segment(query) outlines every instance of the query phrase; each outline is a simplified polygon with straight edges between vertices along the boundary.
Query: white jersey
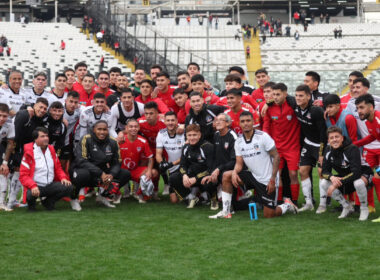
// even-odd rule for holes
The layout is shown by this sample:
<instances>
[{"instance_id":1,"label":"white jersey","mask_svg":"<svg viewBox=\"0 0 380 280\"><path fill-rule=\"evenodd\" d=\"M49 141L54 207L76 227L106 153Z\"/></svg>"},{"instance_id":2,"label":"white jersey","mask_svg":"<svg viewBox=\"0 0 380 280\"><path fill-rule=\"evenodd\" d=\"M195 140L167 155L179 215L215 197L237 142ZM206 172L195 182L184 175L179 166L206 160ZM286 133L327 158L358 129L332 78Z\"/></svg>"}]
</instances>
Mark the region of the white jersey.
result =
<instances>
[{"instance_id":1,"label":"white jersey","mask_svg":"<svg viewBox=\"0 0 380 280\"><path fill-rule=\"evenodd\" d=\"M243 135L238 138L235 143L235 152L236 156L241 156L243 159L245 164L248 168L252 174L257 181L262 184L267 185L272 175L273 168L272 159L269 153L275 146L274 140L266 133L259 130L255 130L254 134L250 142L246 140Z\"/></svg>"},{"instance_id":2,"label":"white jersey","mask_svg":"<svg viewBox=\"0 0 380 280\"><path fill-rule=\"evenodd\" d=\"M110 136L117 138L116 131L112 132L111 127L111 113L110 111L104 112L98 115L94 114L93 106L89 106L84 109L80 116L79 122L80 128L80 138L81 138L85 135L90 133L95 123L99 121L99 120L103 120L107 122Z\"/></svg>"},{"instance_id":3,"label":"white jersey","mask_svg":"<svg viewBox=\"0 0 380 280\"><path fill-rule=\"evenodd\" d=\"M123 118L133 118L137 119L144 115L144 104L143 104L139 102L135 102L132 107L132 110L128 112L124 109L124 106L120 105L123 114ZM118 103L115 103L111 108L111 113L112 119L111 130L115 131L118 130L123 131L125 127L125 125L118 121L121 119L120 112L118 107ZM138 112L136 112L136 111L136 106L138 110Z\"/></svg>"},{"instance_id":4,"label":"white jersey","mask_svg":"<svg viewBox=\"0 0 380 280\"><path fill-rule=\"evenodd\" d=\"M177 134L173 137L170 136L166 128L161 130L160 130L157 136L156 141L156 148L159 149L163 149L167 152L168 156L168 162L173 162L179 159L180 159L181 155L182 147L184 146L185 142L184 134ZM171 173L175 171L179 168L179 165L175 165L169 169L170 174Z\"/></svg>"},{"instance_id":5,"label":"white jersey","mask_svg":"<svg viewBox=\"0 0 380 280\"><path fill-rule=\"evenodd\" d=\"M77 122L78 122L82 111L84 110L82 106L79 106L79 108L75 110L72 114L68 114L65 108L63 119L67 120L68 123L67 130L65 138L65 146L69 145L70 141L71 134L74 132L74 129Z\"/></svg>"},{"instance_id":6,"label":"white jersey","mask_svg":"<svg viewBox=\"0 0 380 280\"><path fill-rule=\"evenodd\" d=\"M31 104L35 104L37 99L37 98L42 97L48 99L48 98L50 94L48 91L44 90L40 95L35 92L34 89L35 88L26 88L28 89L24 89L26 100L27 103Z\"/></svg>"},{"instance_id":7,"label":"white jersey","mask_svg":"<svg viewBox=\"0 0 380 280\"><path fill-rule=\"evenodd\" d=\"M62 103L62 105L65 105L65 101L67 97L68 93L66 92L64 93L62 97L57 96L53 91L49 93L47 99L48 99L49 107L53 102L58 101Z\"/></svg>"},{"instance_id":8,"label":"white jersey","mask_svg":"<svg viewBox=\"0 0 380 280\"><path fill-rule=\"evenodd\" d=\"M15 128L13 123L11 119L8 119L4 124L4 125L0 127L0 144L3 140L8 139L14 139L15 135Z\"/></svg>"},{"instance_id":9,"label":"white jersey","mask_svg":"<svg viewBox=\"0 0 380 280\"><path fill-rule=\"evenodd\" d=\"M359 115L358 115L355 103L356 98L351 98L348 103L346 109L346 110L354 116L357 122L358 129L362 138L363 138L369 135L369 133L365 123L365 120L360 120ZM380 149L380 141L376 140L364 146L364 148L369 149ZM373 96L375 100L375 110L376 110L380 111L380 98L377 96Z\"/></svg>"},{"instance_id":10,"label":"white jersey","mask_svg":"<svg viewBox=\"0 0 380 280\"><path fill-rule=\"evenodd\" d=\"M9 89L0 88L0 102L3 103L7 104L9 106L10 110L14 111L17 113L20 109L20 107L26 103L26 95L24 89L20 89L19 93L18 94L14 93L12 89L8 88Z\"/></svg>"}]
</instances>

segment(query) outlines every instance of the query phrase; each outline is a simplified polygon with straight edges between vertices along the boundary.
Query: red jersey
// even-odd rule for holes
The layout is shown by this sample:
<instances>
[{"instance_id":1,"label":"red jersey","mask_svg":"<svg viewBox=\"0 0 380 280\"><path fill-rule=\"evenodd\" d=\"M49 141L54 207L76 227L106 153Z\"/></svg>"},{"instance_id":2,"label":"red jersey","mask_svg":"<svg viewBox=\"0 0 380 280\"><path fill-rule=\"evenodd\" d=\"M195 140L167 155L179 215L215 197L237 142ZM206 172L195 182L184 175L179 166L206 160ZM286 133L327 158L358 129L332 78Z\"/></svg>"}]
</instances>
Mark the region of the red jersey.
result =
<instances>
[{"instance_id":1,"label":"red jersey","mask_svg":"<svg viewBox=\"0 0 380 280\"><path fill-rule=\"evenodd\" d=\"M292 107L285 101L282 105L278 105L274 103L271 107L270 105L264 117L264 124L263 131L267 132L271 136L275 142L277 150L281 153L282 152L288 152L293 150L300 151L300 125L298 120Z\"/></svg>"},{"instance_id":2,"label":"red jersey","mask_svg":"<svg viewBox=\"0 0 380 280\"><path fill-rule=\"evenodd\" d=\"M179 108L175 102L173 97L173 93L175 89L175 88L172 87L168 87L168 90L164 93L160 91L158 92L157 97L162 100L169 109L170 111L174 111L176 114L179 110Z\"/></svg>"},{"instance_id":3,"label":"red jersey","mask_svg":"<svg viewBox=\"0 0 380 280\"><path fill-rule=\"evenodd\" d=\"M153 154L150 148L147 140L141 136L139 136L131 143L127 136L124 136L124 142L121 144L119 144L122 161L121 167L129 170L133 170L139 166L139 163L142 158L152 158Z\"/></svg>"},{"instance_id":4,"label":"red jersey","mask_svg":"<svg viewBox=\"0 0 380 280\"><path fill-rule=\"evenodd\" d=\"M254 99L250 96L249 95L243 94L241 99L243 107L248 108L249 108L250 105L255 111L258 106L258 105ZM215 105L222 106L228 107L227 100L227 96L222 96L224 97L219 98L219 100L217 104ZM245 104L249 104L249 106L245 106Z\"/></svg>"},{"instance_id":5,"label":"red jersey","mask_svg":"<svg viewBox=\"0 0 380 280\"><path fill-rule=\"evenodd\" d=\"M104 94L100 88L97 86L95 86L94 89L96 93L99 92L99 93L103 93L105 96L106 98L110 95L114 93L114 91L112 89L108 88L107 92Z\"/></svg>"},{"instance_id":6,"label":"red jersey","mask_svg":"<svg viewBox=\"0 0 380 280\"><path fill-rule=\"evenodd\" d=\"M145 117L145 116L142 117L138 119L138 120L140 127L140 132L148 141L150 147L153 153L154 154L155 154L156 144L156 138L160 130L166 128L166 126L163 121L159 120L159 118L155 125L151 126L147 121Z\"/></svg>"},{"instance_id":7,"label":"red jersey","mask_svg":"<svg viewBox=\"0 0 380 280\"><path fill-rule=\"evenodd\" d=\"M350 92L344 95L340 98L342 108L344 109L346 108L349 101L352 97L351 98L351 94Z\"/></svg>"},{"instance_id":8,"label":"red jersey","mask_svg":"<svg viewBox=\"0 0 380 280\"><path fill-rule=\"evenodd\" d=\"M365 123L369 133L369 135L358 141L354 142L354 144L358 146L362 146L370 143L376 140L379 140L380 142L380 111L375 111L374 119L372 121L366 120Z\"/></svg>"},{"instance_id":9,"label":"red jersey","mask_svg":"<svg viewBox=\"0 0 380 280\"><path fill-rule=\"evenodd\" d=\"M261 88L257 88L259 89L254 90L251 95L252 95L252 96L258 104L259 104L264 101L265 101L264 96L263 89Z\"/></svg>"},{"instance_id":10,"label":"red jersey","mask_svg":"<svg viewBox=\"0 0 380 280\"><path fill-rule=\"evenodd\" d=\"M80 94L85 93L85 91L82 84L76 81L73 85L72 89L73 91L77 91Z\"/></svg>"},{"instance_id":11,"label":"red jersey","mask_svg":"<svg viewBox=\"0 0 380 280\"><path fill-rule=\"evenodd\" d=\"M209 93L206 91L204 91L203 94L203 99L204 99L206 104L211 104L213 105L218 103L219 99L220 98L213 93Z\"/></svg>"},{"instance_id":12,"label":"red jersey","mask_svg":"<svg viewBox=\"0 0 380 280\"><path fill-rule=\"evenodd\" d=\"M349 136L351 141L353 142L357 141L357 122L354 116L349 114L345 116L345 123L348 135ZM331 125L337 125L337 123L340 117L343 110L342 105L340 109L340 110L335 117L329 117L329 121L331 122Z\"/></svg>"},{"instance_id":13,"label":"red jersey","mask_svg":"<svg viewBox=\"0 0 380 280\"><path fill-rule=\"evenodd\" d=\"M161 99L157 98L152 98L149 96L145 101L142 99L142 95L140 95L135 98L135 101L139 102L143 104L145 104L152 101L156 103L158 105L158 109L159 113L165 114L166 112L170 111L168 107L166 105Z\"/></svg>"},{"instance_id":14,"label":"red jersey","mask_svg":"<svg viewBox=\"0 0 380 280\"><path fill-rule=\"evenodd\" d=\"M185 122L186 117L188 113L185 108L181 108L178 112L177 115L178 123L180 124L184 124Z\"/></svg>"},{"instance_id":15,"label":"red jersey","mask_svg":"<svg viewBox=\"0 0 380 280\"><path fill-rule=\"evenodd\" d=\"M240 122L239 118L242 112L244 111L248 111L252 113L253 114L254 122L254 127L257 128L260 126L258 113L250 108L249 109L247 108L242 107L237 113L233 112L232 109L226 109L224 113L228 114L231 118L232 120L231 129L235 131L239 136L242 135L243 132L240 126Z\"/></svg>"},{"instance_id":16,"label":"red jersey","mask_svg":"<svg viewBox=\"0 0 380 280\"><path fill-rule=\"evenodd\" d=\"M79 103L84 106L92 106L91 100L92 101L94 96L96 92L94 89L93 89L89 95L86 91L84 91L79 94L80 96Z\"/></svg>"}]
</instances>

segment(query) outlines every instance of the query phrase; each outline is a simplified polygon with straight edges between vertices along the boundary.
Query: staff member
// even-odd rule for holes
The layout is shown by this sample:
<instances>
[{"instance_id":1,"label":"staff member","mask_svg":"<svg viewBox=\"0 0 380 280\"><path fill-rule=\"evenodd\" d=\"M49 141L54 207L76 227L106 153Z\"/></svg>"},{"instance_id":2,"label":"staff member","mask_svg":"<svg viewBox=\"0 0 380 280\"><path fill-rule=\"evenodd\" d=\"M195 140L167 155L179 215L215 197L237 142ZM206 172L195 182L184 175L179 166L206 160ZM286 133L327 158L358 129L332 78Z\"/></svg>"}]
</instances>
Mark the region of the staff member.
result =
<instances>
[{"instance_id":1,"label":"staff member","mask_svg":"<svg viewBox=\"0 0 380 280\"><path fill-rule=\"evenodd\" d=\"M45 127L38 127L32 132L33 142L29 143L24 146L24 153L20 168L20 175L19 179L24 188L24 194L23 198L27 200L29 211L36 211L36 197L47 197L41 201L47 210L54 210L55 202L59 200L63 197L70 196L72 189L71 183L62 169L60 163L53 146L48 144L49 142L48 131Z\"/></svg>"},{"instance_id":2,"label":"staff member","mask_svg":"<svg viewBox=\"0 0 380 280\"><path fill-rule=\"evenodd\" d=\"M81 210L78 199L78 195L81 188L88 187L99 187L100 194L97 198L97 201L110 208L116 208L106 198L112 193L118 193L118 189L116 186L115 181L121 186L126 185L130 178L130 171L122 169L120 164L121 160L119 147L115 139L110 138L107 121L101 120L95 123L91 132L83 136L75 151L75 160L70 174L75 188L71 203L74 210L79 211Z\"/></svg>"}]
</instances>

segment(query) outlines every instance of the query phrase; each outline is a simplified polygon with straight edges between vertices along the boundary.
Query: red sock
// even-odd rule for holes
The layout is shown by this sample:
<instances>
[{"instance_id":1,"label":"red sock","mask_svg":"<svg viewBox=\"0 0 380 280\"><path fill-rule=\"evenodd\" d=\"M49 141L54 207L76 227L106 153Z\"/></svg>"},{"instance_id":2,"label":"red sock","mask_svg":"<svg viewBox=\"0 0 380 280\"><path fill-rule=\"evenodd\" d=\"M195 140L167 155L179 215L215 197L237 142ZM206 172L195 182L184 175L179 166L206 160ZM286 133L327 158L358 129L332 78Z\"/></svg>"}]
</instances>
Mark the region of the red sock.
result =
<instances>
[{"instance_id":1,"label":"red sock","mask_svg":"<svg viewBox=\"0 0 380 280\"><path fill-rule=\"evenodd\" d=\"M375 207L374 202L374 189L373 187L369 190L368 190L367 194L368 206L370 206Z\"/></svg>"},{"instance_id":2,"label":"red sock","mask_svg":"<svg viewBox=\"0 0 380 280\"><path fill-rule=\"evenodd\" d=\"M278 192L278 196L277 200L279 201L283 201L283 186L279 186Z\"/></svg>"},{"instance_id":3,"label":"red sock","mask_svg":"<svg viewBox=\"0 0 380 280\"><path fill-rule=\"evenodd\" d=\"M350 193L348 196L350 201L354 201L355 199L355 193L357 192L352 192L354 193Z\"/></svg>"},{"instance_id":4,"label":"red sock","mask_svg":"<svg viewBox=\"0 0 380 280\"><path fill-rule=\"evenodd\" d=\"M380 201L380 179L375 177L373 179L374 187L376 191L376 196L377 194L378 201Z\"/></svg>"},{"instance_id":5,"label":"red sock","mask_svg":"<svg viewBox=\"0 0 380 280\"><path fill-rule=\"evenodd\" d=\"M355 204L356 206L360 206L360 204L358 196L356 192L354 193L355 195Z\"/></svg>"},{"instance_id":6,"label":"red sock","mask_svg":"<svg viewBox=\"0 0 380 280\"><path fill-rule=\"evenodd\" d=\"M348 194L345 194L344 197L347 201L348 199Z\"/></svg>"},{"instance_id":7,"label":"red sock","mask_svg":"<svg viewBox=\"0 0 380 280\"><path fill-rule=\"evenodd\" d=\"M291 184L290 186L292 199L293 201L297 201L299 196L300 186L299 184Z\"/></svg>"}]
</instances>

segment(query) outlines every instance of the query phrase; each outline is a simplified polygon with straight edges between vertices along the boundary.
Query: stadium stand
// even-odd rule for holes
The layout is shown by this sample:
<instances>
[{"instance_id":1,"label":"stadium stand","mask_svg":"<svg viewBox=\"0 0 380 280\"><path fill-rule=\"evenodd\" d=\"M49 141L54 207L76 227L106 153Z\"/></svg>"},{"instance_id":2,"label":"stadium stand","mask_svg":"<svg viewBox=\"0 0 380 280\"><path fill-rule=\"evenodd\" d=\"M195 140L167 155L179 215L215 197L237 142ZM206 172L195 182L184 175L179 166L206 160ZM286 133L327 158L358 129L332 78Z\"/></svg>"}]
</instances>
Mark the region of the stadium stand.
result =
<instances>
[{"instance_id":1,"label":"stadium stand","mask_svg":"<svg viewBox=\"0 0 380 280\"><path fill-rule=\"evenodd\" d=\"M24 73L24 86L30 85L33 78L33 74L37 71L45 71L50 74L50 80L54 81L55 73L63 71L65 67L73 68L75 64L81 61L86 61L89 67L89 72L94 74L99 72L99 65L102 54L105 58L104 69L108 69L114 66L120 67L123 72L129 73L132 71L121 63L110 54L106 52L93 41L88 39L86 35L80 33L79 29L72 25L65 23L30 23L25 25L18 23L0 22L0 29L7 38L12 49L12 53L10 57L5 56L0 58L0 62L2 65L3 75L6 75L7 69L16 68ZM66 41L66 50L60 50L59 48L61 40ZM4 76L1 80L5 80Z\"/></svg>"}]
</instances>

